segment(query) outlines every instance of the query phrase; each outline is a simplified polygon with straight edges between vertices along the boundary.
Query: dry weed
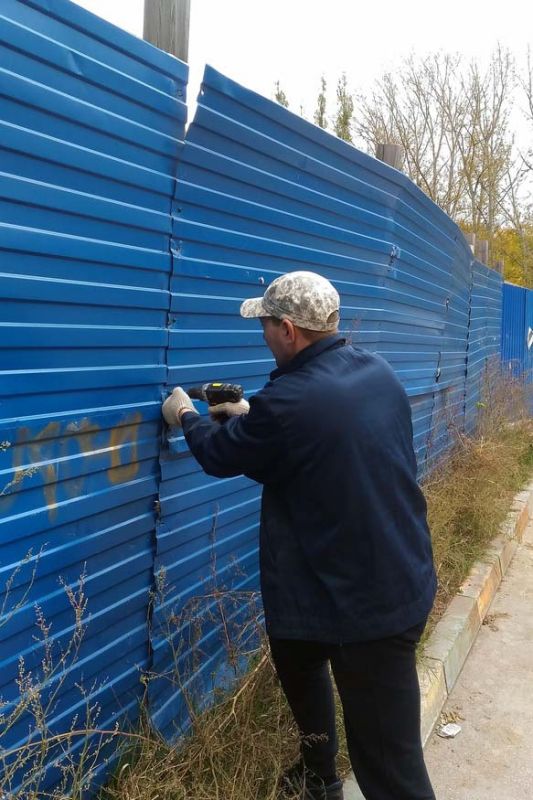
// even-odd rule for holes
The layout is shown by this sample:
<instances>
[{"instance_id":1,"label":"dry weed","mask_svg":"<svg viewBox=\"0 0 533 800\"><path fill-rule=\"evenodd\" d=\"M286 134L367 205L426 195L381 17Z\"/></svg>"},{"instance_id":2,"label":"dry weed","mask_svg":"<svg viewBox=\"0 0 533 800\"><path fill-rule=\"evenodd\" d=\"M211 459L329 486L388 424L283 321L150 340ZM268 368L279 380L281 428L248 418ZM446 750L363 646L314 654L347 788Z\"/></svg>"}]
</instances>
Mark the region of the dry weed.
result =
<instances>
[{"instance_id":1,"label":"dry weed","mask_svg":"<svg viewBox=\"0 0 533 800\"><path fill-rule=\"evenodd\" d=\"M232 695L225 698L214 708L197 716L186 739L172 746L164 742L146 725L143 731L144 738L134 750L126 753L113 783L104 790L102 797L106 800L230 800L275 800L277 780L283 770L295 760L298 748L297 731L281 692L267 649L264 643L257 654L255 663Z\"/></svg>"},{"instance_id":2,"label":"dry weed","mask_svg":"<svg viewBox=\"0 0 533 800\"><path fill-rule=\"evenodd\" d=\"M495 536L508 511L513 496L529 478L533 467L533 422L529 416L525 388L522 384L493 375L487 383L479 405L480 417L476 434L471 437L456 435L457 444L444 463L437 466L423 484L428 506L428 518L432 535L435 563L439 581L438 593L426 635L431 630L468 574L475 561L481 558L486 547Z\"/></svg>"}]
</instances>

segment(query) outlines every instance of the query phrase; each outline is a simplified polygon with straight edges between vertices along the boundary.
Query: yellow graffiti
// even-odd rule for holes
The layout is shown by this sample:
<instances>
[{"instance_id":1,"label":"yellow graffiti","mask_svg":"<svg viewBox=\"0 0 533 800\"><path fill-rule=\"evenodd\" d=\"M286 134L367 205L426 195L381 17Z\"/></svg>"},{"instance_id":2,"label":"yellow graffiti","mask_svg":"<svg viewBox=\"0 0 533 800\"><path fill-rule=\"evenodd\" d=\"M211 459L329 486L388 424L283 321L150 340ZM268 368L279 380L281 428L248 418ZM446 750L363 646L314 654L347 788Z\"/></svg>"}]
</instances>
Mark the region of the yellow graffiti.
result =
<instances>
[{"instance_id":1,"label":"yellow graffiti","mask_svg":"<svg viewBox=\"0 0 533 800\"><path fill-rule=\"evenodd\" d=\"M18 429L15 443L2 442L2 451L13 446L12 477L4 487L0 486L0 502L5 510L14 502L18 489L24 481L37 473L41 473L43 493L50 519L55 519L58 507L57 497L58 469L61 468L61 481L68 498L82 495L84 475L74 478L69 475L71 467L68 457L69 442L74 441L81 455L105 454L109 456L110 466L107 471L108 480L114 485L134 479L139 472L138 453L138 432L142 417L140 411L127 416L121 424L110 431L108 440L98 444L94 437L102 430L88 418L68 424L62 432L60 422L50 422L35 435L26 426ZM53 450L59 443L61 455L58 459Z\"/></svg>"},{"instance_id":2,"label":"yellow graffiti","mask_svg":"<svg viewBox=\"0 0 533 800\"><path fill-rule=\"evenodd\" d=\"M139 468L139 464L137 460L138 430L140 424L142 420L142 416L138 411L128 416L125 421L125 425L115 428L111 433L110 441L111 453L111 467L108 471L108 477L111 483L116 484L131 480L138 474ZM121 450L126 444L131 444L131 455L129 459L129 463L122 464L122 454Z\"/></svg>"},{"instance_id":3,"label":"yellow graffiti","mask_svg":"<svg viewBox=\"0 0 533 800\"><path fill-rule=\"evenodd\" d=\"M37 434L33 440L29 441L31 434L29 428L23 427L18 430L16 442L17 446L14 451L13 465L14 471L12 480L3 488L1 495L11 496L13 489L17 488L24 480L41 471L43 477L43 489L47 506L51 517L55 515L57 508L56 488L57 480L57 473L56 468L52 462L52 454L49 449L60 430L60 424L56 421L47 425ZM29 451L29 460L33 463L29 466L25 465L25 453L23 447L24 443ZM39 466L39 462L45 461L48 457L49 463ZM43 444L50 439L49 445Z\"/></svg>"},{"instance_id":4,"label":"yellow graffiti","mask_svg":"<svg viewBox=\"0 0 533 800\"><path fill-rule=\"evenodd\" d=\"M52 422L45 426L29 445L31 459L34 463L45 458L52 458L52 452L48 453L49 448L53 443L43 447L43 441L56 439L60 431L60 424L57 422ZM55 464L49 462L40 469L44 474L44 485L43 490L50 517L53 518L57 515L57 468Z\"/></svg>"},{"instance_id":5,"label":"yellow graffiti","mask_svg":"<svg viewBox=\"0 0 533 800\"><path fill-rule=\"evenodd\" d=\"M70 422L66 427L66 432L70 435L76 435L75 441L80 452L85 455L89 455L98 449L93 436L100 431L99 426L94 423L88 418L84 418L79 422ZM83 488L84 476L82 474L77 478L66 481L64 486L67 496L73 498L81 496ZM70 437L62 440L62 455L67 457Z\"/></svg>"}]
</instances>

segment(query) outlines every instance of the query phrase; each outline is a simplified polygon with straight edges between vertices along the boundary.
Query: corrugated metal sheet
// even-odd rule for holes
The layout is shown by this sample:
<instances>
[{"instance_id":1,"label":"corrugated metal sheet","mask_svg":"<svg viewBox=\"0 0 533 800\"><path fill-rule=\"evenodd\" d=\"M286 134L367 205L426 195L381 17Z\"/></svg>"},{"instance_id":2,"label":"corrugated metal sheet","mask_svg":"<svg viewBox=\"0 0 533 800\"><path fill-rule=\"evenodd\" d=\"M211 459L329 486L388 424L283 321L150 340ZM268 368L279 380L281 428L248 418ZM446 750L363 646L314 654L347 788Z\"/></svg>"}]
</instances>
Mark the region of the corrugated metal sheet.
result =
<instances>
[{"instance_id":1,"label":"corrugated metal sheet","mask_svg":"<svg viewBox=\"0 0 533 800\"><path fill-rule=\"evenodd\" d=\"M533 383L533 290L529 289L526 293L524 337L525 344L524 361L524 373L525 379L529 384ZM533 397L530 393L530 398L533 404Z\"/></svg>"},{"instance_id":2,"label":"corrugated metal sheet","mask_svg":"<svg viewBox=\"0 0 533 800\"><path fill-rule=\"evenodd\" d=\"M466 430L471 433L475 427L484 385L493 375L495 370L500 371L500 361L502 326L502 279L500 274L479 262L475 261L472 268L471 308L467 357L467 374L465 394Z\"/></svg>"},{"instance_id":3,"label":"corrugated metal sheet","mask_svg":"<svg viewBox=\"0 0 533 800\"><path fill-rule=\"evenodd\" d=\"M463 417L468 326L471 253L456 225L403 175L207 67L195 118L188 131L178 173L178 191L174 211L174 249L172 291L172 327L169 354L169 383L187 386L211 380L240 381L249 395L261 388L273 365L257 324L238 317L241 300L263 293L264 286L281 273L296 269L312 269L331 279L342 296L342 326L353 341L383 354L397 371L412 400L417 455L422 468L448 445L448 415ZM258 488L242 477L220 482L204 475L178 437L162 460L161 511L157 561L172 588L156 611L155 672L164 672L184 632L176 631L171 645L167 627L178 619L185 602L210 580L214 555L225 586L257 589L257 526ZM155 722L166 736L173 736L187 717L180 684L189 679L184 670L173 683L160 681L151 688ZM202 693L223 657L223 642L210 625L199 637L198 647L209 654ZM184 663L189 632L185 624Z\"/></svg>"},{"instance_id":4,"label":"corrugated metal sheet","mask_svg":"<svg viewBox=\"0 0 533 800\"><path fill-rule=\"evenodd\" d=\"M528 291L522 287L504 283L502 296L503 308L503 320L501 350L502 363L507 372L515 377L521 374L524 368L527 349L526 306Z\"/></svg>"},{"instance_id":5,"label":"corrugated metal sheet","mask_svg":"<svg viewBox=\"0 0 533 800\"><path fill-rule=\"evenodd\" d=\"M155 512L159 476L160 398L165 383L170 269L170 206L175 184L175 167L184 133L187 66L64 0L2 0L0 15L0 270L2 274L0 317L1 370L0 375L0 586L2 590L25 554L32 553L34 558L15 575L5 610L20 605L0 629L0 694L7 702L16 703L18 656L38 676L44 645L33 640L36 602L50 625L55 658L73 633L73 617L60 577L71 588L85 572L88 624L75 664L67 669L62 690L50 711L49 732L66 732L77 714L77 727L83 727L87 701L74 685L81 681L91 703L100 706L98 725L109 729L117 718L136 717L141 690L140 671L148 662L147 596L152 585ZM14 747L25 741L33 721L25 714L2 738L1 747ZM48 766L41 793L58 777L58 764Z\"/></svg>"},{"instance_id":6,"label":"corrugated metal sheet","mask_svg":"<svg viewBox=\"0 0 533 800\"><path fill-rule=\"evenodd\" d=\"M261 388L274 364L257 325L238 317L241 300L258 295L275 276L292 269L313 269L332 280L342 296L342 327L355 343L381 353L397 371L412 401L416 455L422 472L441 456L450 442L450 427L473 423L481 372L499 346L500 278L475 261L458 227L403 175L208 68L197 112L183 148L186 66L63 0L3 0L0 16L0 160L0 269L2 273L0 427L0 573L5 584L27 552L41 552L33 584L31 560L13 578L10 603L23 603L0 630L0 695L15 702L17 657L22 652L30 669L39 666L43 647L31 641L36 600L51 623L54 643L64 643L72 633L72 617L59 575L72 587L85 569L90 621L76 667L69 671L52 716L52 732L67 730L75 712L85 708L73 683L81 677L100 710L101 727L137 714L142 667L164 676L148 686L153 722L170 739L189 723L184 688L198 706L210 701L211 689L232 679L237 667L228 656L228 630L243 630L249 610L256 611L259 487L241 477L218 482L202 474L179 436L160 451L160 402L163 389L219 380L241 382L249 395ZM1 744L15 746L28 735L26 719ZM147 618L154 576L157 590L149 648ZM58 771L51 768L44 784L52 784Z\"/></svg>"},{"instance_id":7,"label":"corrugated metal sheet","mask_svg":"<svg viewBox=\"0 0 533 800\"><path fill-rule=\"evenodd\" d=\"M501 351L501 358L505 372L513 378L523 380L525 384L530 409L533 411L533 392L531 386L533 382L533 290L528 289L510 284L503 284L503 317Z\"/></svg>"}]
</instances>

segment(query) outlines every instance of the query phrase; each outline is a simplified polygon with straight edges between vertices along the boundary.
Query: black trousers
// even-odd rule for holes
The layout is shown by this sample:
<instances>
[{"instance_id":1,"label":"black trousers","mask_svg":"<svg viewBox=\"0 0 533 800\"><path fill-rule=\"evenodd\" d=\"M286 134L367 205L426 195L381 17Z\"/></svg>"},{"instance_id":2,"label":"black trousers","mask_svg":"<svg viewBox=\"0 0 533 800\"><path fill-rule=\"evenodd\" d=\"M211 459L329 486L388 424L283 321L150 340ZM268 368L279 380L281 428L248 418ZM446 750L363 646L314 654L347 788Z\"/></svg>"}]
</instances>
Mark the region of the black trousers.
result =
<instances>
[{"instance_id":1,"label":"black trousers","mask_svg":"<svg viewBox=\"0 0 533 800\"><path fill-rule=\"evenodd\" d=\"M338 747L335 725L335 708L328 662L331 667L342 704L349 756L357 780L366 800L436 800L424 762L420 730L420 693L416 667L416 646L424 628L424 623L397 636L369 642L336 645L306 641L270 639L271 652L281 684L302 736L302 756L307 767L324 778L336 774L335 758Z\"/></svg>"}]
</instances>

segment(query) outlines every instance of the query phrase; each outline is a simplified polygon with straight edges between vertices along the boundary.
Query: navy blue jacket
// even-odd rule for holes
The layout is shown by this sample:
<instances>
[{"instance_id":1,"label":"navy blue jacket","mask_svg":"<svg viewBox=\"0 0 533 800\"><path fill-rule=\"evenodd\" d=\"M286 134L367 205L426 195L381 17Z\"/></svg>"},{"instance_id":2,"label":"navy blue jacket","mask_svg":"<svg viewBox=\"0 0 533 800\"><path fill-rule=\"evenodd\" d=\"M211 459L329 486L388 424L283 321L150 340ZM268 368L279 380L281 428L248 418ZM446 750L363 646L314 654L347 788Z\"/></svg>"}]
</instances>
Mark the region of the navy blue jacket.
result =
<instances>
[{"instance_id":1,"label":"navy blue jacket","mask_svg":"<svg viewBox=\"0 0 533 800\"><path fill-rule=\"evenodd\" d=\"M182 417L185 438L193 454L207 473L221 478L243 474L263 484L260 536L261 585L267 630L271 637L340 643L369 640L395 635L424 620L432 606L436 585L425 500L417 483L410 408L406 393L389 365L381 357L347 344L338 334L319 341L299 353L288 365L273 372L264 389L250 399L250 413L220 425L190 413Z\"/></svg>"}]
</instances>

